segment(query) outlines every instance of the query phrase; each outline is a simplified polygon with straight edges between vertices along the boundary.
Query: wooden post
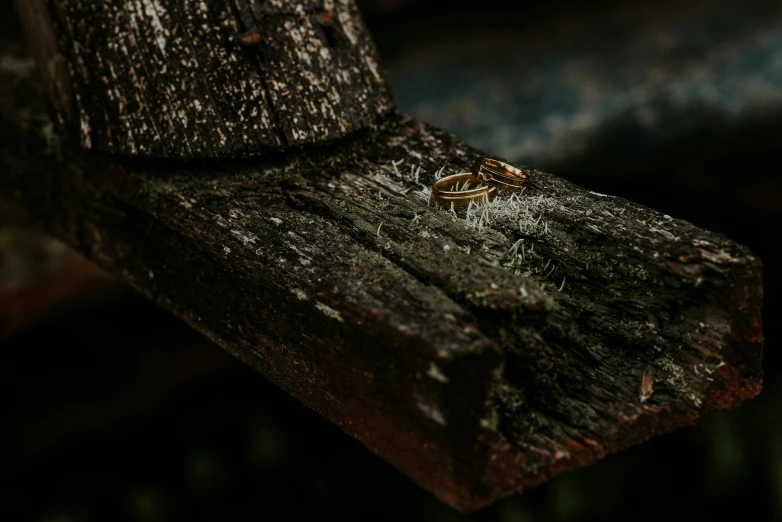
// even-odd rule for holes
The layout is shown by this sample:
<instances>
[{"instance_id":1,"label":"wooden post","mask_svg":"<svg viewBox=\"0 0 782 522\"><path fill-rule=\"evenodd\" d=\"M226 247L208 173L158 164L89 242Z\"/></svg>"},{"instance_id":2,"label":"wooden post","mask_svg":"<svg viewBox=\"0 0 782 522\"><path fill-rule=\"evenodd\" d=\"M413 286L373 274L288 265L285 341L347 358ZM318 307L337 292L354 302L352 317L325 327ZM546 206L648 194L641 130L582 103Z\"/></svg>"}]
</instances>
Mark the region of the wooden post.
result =
<instances>
[{"instance_id":1,"label":"wooden post","mask_svg":"<svg viewBox=\"0 0 782 522\"><path fill-rule=\"evenodd\" d=\"M186 158L209 158L250 156L309 144L332 141L376 123L394 107L375 49L352 0L328 0L317 4L307 0L152 0L108 2L85 0L16 0L16 5L31 45L49 83L62 122L78 133L82 147L126 155Z\"/></svg>"}]
</instances>

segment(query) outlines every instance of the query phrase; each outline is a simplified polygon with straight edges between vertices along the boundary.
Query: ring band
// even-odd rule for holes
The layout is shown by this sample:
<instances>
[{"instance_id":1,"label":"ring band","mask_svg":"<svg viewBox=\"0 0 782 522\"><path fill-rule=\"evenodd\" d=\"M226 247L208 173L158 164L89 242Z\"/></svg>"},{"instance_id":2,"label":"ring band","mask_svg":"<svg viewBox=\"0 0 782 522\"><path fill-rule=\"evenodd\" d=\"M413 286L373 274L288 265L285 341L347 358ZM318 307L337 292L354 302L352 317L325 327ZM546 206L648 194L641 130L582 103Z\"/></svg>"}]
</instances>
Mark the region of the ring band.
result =
<instances>
[{"instance_id":1,"label":"ring band","mask_svg":"<svg viewBox=\"0 0 782 522\"><path fill-rule=\"evenodd\" d=\"M491 186L504 190L517 192L524 188L528 182L527 174L515 167L507 163L491 158L483 158L476 163L473 171L475 176L481 181Z\"/></svg>"},{"instance_id":2,"label":"ring band","mask_svg":"<svg viewBox=\"0 0 782 522\"><path fill-rule=\"evenodd\" d=\"M464 206L468 206L470 202L479 203L487 199L491 199L496 195L497 189L493 187L484 184L471 173L465 172L444 177L434 182L432 186L432 198L437 205L448 207L452 205L456 207ZM467 189L459 188L460 184L463 188L466 184Z\"/></svg>"}]
</instances>

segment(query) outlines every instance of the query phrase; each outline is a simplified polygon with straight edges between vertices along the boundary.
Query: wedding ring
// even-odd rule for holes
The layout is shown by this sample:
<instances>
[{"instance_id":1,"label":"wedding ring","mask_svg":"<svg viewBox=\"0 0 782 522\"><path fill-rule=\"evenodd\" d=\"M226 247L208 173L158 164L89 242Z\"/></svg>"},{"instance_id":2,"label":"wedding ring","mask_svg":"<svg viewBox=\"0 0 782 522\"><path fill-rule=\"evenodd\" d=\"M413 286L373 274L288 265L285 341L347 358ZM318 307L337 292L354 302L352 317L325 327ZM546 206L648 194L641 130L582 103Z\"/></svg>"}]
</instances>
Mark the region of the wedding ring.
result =
<instances>
[{"instance_id":1,"label":"wedding ring","mask_svg":"<svg viewBox=\"0 0 782 522\"><path fill-rule=\"evenodd\" d=\"M458 174L447 176L435 181L432 186L432 198L436 204L446 207L454 206L455 207L468 206L470 202L479 203L492 198L496 195L497 189L484 184L471 173L465 172Z\"/></svg>"},{"instance_id":2,"label":"wedding ring","mask_svg":"<svg viewBox=\"0 0 782 522\"><path fill-rule=\"evenodd\" d=\"M527 185L528 181L527 175L519 169L507 163L491 158L483 158L476 163L473 171L474 175L482 182L493 187L504 190L517 192L523 189Z\"/></svg>"}]
</instances>

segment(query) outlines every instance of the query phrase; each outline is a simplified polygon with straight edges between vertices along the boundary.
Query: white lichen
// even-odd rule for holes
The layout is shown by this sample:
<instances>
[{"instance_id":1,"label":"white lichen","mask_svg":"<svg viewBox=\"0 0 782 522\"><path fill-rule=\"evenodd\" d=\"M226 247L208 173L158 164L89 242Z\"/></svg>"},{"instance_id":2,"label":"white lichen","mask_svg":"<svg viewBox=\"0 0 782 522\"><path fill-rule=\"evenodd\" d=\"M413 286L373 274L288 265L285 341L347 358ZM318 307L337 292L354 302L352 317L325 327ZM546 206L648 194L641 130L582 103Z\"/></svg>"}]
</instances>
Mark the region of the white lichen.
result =
<instances>
[{"instance_id":1,"label":"white lichen","mask_svg":"<svg viewBox=\"0 0 782 522\"><path fill-rule=\"evenodd\" d=\"M418 397L417 404L418 408L429 418L435 422L446 427L447 423L444 414L436 407L429 404L424 400L420 397Z\"/></svg>"},{"instance_id":2,"label":"white lichen","mask_svg":"<svg viewBox=\"0 0 782 522\"><path fill-rule=\"evenodd\" d=\"M298 299L303 301L308 299L308 297L306 293L302 290L298 288L291 288L290 290L297 298Z\"/></svg>"},{"instance_id":3,"label":"white lichen","mask_svg":"<svg viewBox=\"0 0 782 522\"><path fill-rule=\"evenodd\" d=\"M448 383L449 381L448 377L442 373L437 365L433 362L431 362L427 374L430 377L442 383Z\"/></svg>"},{"instance_id":4,"label":"white lichen","mask_svg":"<svg viewBox=\"0 0 782 522\"><path fill-rule=\"evenodd\" d=\"M344 319L339 312L319 301L315 303L315 307L319 310L325 315L340 322L344 323Z\"/></svg>"}]
</instances>

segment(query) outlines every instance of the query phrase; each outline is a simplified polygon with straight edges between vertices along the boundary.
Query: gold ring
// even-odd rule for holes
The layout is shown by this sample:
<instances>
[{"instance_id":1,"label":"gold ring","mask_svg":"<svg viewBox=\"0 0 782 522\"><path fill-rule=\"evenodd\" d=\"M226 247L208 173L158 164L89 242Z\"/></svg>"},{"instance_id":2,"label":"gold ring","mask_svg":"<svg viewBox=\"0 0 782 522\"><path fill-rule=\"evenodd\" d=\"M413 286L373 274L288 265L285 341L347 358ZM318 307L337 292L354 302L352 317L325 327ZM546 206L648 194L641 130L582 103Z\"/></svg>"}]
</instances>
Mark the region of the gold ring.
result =
<instances>
[{"instance_id":1,"label":"gold ring","mask_svg":"<svg viewBox=\"0 0 782 522\"><path fill-rule=\"evenodd\" d=\"M465 172L444 177L434 182L432 186L432 198L437 205L448 207L452 205L456 207L467 206L471 202L478 203L493 198L497 191L496 187L491 187L484 184L471 173Z\"/></svg>"},{"instance_id":2,"label":"gold ring","mask_svg":"<svg viewBox=\"0 0 782 522\"><path fill-rule=\"evenodd\" d=\"M494 187L504 190L517 192L523 189L527 185L528 181L527 174L515 167L507 163L491 158L483 158L476 163L473 171L474 175L481 181Z\"/></svg>"}]
</instances>

